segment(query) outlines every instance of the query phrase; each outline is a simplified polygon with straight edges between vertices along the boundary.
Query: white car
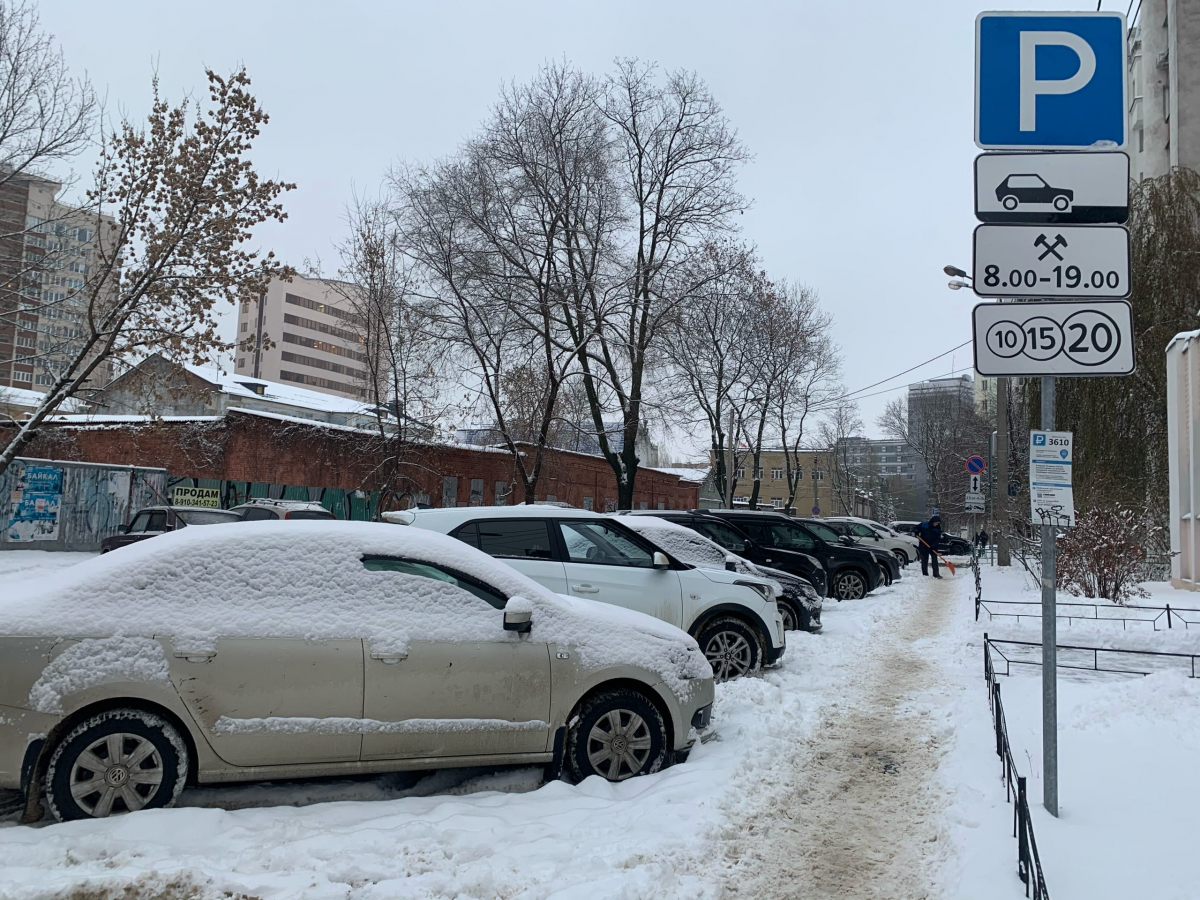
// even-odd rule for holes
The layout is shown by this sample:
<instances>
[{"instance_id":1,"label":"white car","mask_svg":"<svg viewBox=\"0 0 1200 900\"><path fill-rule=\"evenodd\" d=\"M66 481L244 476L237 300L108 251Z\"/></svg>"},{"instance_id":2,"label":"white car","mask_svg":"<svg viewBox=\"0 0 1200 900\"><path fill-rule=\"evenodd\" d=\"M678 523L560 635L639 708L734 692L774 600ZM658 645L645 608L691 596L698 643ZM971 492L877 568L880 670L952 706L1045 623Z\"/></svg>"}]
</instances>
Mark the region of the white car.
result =
<instances>
[{"instance_id":1,"label":"white car","mask_svg":"<svg viewBox=\"0 0 1200 900\"><path fill-rule=\"evenodd\" d=\"M858 517L833 517L825 520L832 526L836 523L841 526L836 529L859 543L888 550L905 564L912 562L917 559L918 542L915 537L900 533L876 521Z\"/></svg>"},{"instance_id":2,"label":"white car","mask_svg":"<svg viewBox=\"0 0 1200 900\"><path fill-rule=\"evenodd\" d=\"M506 563L552 591L638 610L676 626L693 635L711 663L718 682L742 675L779 661L785 649L784 623L776 602L780 587L770 580L720 569L697 568L681 561L617 520L589 511L533 505L417 510L384 513L384 520L451 535Z\"/></svg>"}]
</instances>

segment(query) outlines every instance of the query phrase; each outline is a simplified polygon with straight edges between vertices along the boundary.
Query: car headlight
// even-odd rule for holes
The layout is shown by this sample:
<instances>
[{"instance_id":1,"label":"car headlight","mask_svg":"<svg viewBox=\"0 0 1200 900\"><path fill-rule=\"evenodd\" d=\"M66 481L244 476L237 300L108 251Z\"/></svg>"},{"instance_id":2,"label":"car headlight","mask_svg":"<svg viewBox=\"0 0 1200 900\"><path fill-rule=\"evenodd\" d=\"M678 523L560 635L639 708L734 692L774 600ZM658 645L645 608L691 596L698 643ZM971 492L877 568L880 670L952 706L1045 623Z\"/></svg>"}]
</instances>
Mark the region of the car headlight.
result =
<instances>
[{"instance_id":1,"label":"car headlight","mask_svg":"<svg viewBox=\"0 0 1200 900\"><path fill-rule=\"evenodd\" d=\"M756 591L763 599L769 601L774 599L774 589L769 585L765 583L742 580L738 580L733 583L739 586L746 587Z\"/></svg>"}]
</instances>

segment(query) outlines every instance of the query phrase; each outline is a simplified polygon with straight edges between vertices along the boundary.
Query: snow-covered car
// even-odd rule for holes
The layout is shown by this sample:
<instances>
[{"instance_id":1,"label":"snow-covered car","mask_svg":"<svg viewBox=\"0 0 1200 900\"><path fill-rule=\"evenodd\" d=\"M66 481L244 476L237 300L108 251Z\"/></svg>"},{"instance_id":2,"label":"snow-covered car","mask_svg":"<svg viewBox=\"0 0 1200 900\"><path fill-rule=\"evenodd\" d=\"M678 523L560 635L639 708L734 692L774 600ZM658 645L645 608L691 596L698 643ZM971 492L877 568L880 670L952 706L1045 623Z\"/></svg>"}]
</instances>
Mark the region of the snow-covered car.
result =
<instances>
[{"instance_id":1,"label":"snow-covered car","mask_svg":"<svg viewBox=\"0 0 1200 900\"><path fill-rule=\"evenodd\" d=\"M334 514L319 503L307 501L260 498L253 498L229 510L239 515L242 521L264 521L277 519L292 520L336 520Z\"/></svg>"},{"instance_id":2,"label":"snow-covered car","mask_svg":"<svg viewBox=\"0 0 1200 900\"><path fill-rule=\"evenodd\" d=\"M172 805L185 784L311 777L477 765L544 764L582 778L594 775L617 781L682 761L709 720L713 695L712 668L692 637L675 627L631 611L557 595L461 541L431 532L366 522L273 522L225 528L188 528L91 560L0 600L0 787L33 792L28 811L42 792L58 819L77 819Z\"/></svg>"},{"instance_id":3,"label":"snow-covered car","mask_svg":"<svg viewBox=\"0 0 1200 900\"><path fill-rule=\"evenodd\" d=\"M688 528L666 519L647 515L627 515L620 518L622 522L680 560L702 568L724 569L758 577L778 583L782 591L777 603L787 631L801 630L815 633L821 630L822 600L813 586L807 580L777 569L761 567L726 550L715 542Z\"/></svg>"},{"instance_id":4,"label":"snow-covered car","mask_svg":"<svg viewBox=\"0 0 1200 900\"><path fill-rule=\"evenodd\" d=\"M780 587L767 579L722 569L697 568L664 551L615 518L588 511L535 505L502 507L447 508L383 513L384 520L451 535L505 562L552 591L637 610L681 628L694 636L712 665L718 682L740 676L777 662L785 651L785 628L775 600Z\"/></svg>"},{"instance_id":5,"label":"snow-covered car","mask_svg":"<svg viewBox=\"0 0 1200 900\"><path fill-rule=\"evenodd\" d=\"M834 530L849 537L857 543L870 545L887 550L905 565L916 560L918 543L915 537L899 534L872 520L856 517L833 517L823 520Z\"/></svg>"}]
</instances>

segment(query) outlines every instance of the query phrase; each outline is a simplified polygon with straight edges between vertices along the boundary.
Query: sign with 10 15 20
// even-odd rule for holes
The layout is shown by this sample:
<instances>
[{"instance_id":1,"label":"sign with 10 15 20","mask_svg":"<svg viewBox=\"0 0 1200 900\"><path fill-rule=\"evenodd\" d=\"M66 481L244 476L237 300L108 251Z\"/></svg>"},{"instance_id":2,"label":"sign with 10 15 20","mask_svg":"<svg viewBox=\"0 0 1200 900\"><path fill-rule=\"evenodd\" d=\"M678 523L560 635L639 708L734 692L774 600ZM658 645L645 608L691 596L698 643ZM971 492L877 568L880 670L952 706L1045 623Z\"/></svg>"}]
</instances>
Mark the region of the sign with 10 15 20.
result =
<instances>
[{"instance_id":1,"label":"sign with 10 15 20","mask_svg":"<svg viewBox=\"0 0 1200 900\"><path fill-rule=\"evenodd\" d=\"M980 375L997 377L1055 375L1127 375L1134 371L1135 360L1130 303L1122 300L1099 300L1082 303L1054 301L977 305L973 311L975 366Z\"/></svg>"}]
</instances>

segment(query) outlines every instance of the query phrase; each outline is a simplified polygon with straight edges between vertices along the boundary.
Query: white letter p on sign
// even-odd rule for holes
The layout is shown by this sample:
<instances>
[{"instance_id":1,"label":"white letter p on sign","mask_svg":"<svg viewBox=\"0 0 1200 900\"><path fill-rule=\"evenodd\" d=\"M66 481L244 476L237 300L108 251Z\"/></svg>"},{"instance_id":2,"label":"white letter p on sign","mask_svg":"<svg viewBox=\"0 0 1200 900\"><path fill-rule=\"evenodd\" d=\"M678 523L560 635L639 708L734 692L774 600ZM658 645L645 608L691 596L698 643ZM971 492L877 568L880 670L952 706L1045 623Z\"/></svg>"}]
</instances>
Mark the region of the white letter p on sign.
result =
<instances>
[{"instance_id":1,"label":"white letter p on sign","mask_svg":"<svg viewBox=\"0 0 1200 900\"><path fill-rule=\"evenodd\" d=\"M1095 53L1087 41L1074 33L1057 31L1021 31L1020 37L1019 82L1019 127L1021 131L1036 131L1036 99L1039 94L1056 95L1074 93L1088 84L1094 75L1096 67ZM1038 80L1036 76L1036 48L1040 45L1064 46L1074 51L1079 59L1079 69L1070 78L1057 80Z\"/></svg>"}]
</instances>

